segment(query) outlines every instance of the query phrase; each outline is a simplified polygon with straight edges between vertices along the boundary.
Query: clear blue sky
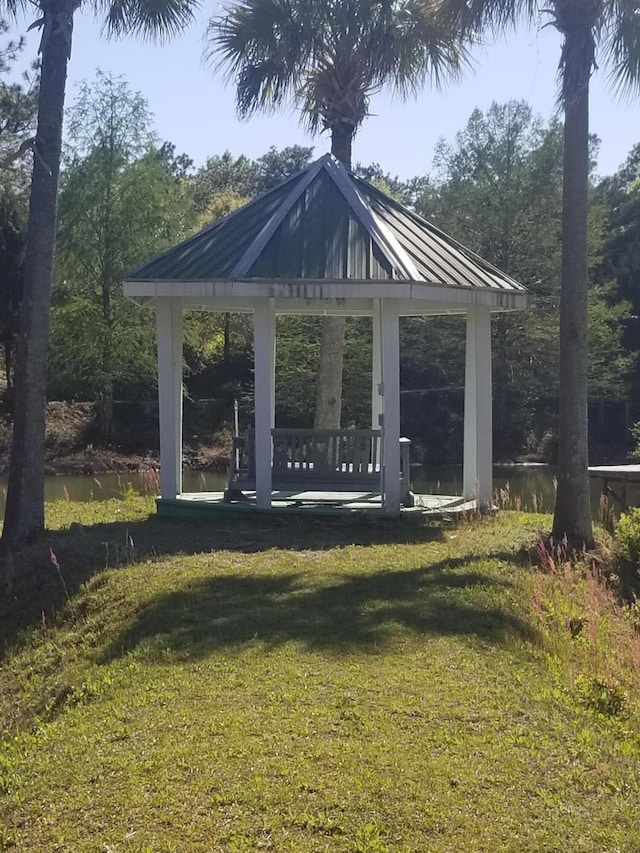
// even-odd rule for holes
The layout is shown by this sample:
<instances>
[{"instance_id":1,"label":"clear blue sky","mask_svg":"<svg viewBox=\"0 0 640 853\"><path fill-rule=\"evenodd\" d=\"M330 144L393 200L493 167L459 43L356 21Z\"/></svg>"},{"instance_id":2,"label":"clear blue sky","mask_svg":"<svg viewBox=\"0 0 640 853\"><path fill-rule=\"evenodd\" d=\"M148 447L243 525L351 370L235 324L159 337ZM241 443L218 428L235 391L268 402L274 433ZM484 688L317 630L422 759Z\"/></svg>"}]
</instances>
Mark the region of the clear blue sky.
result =
<instances>
[{"instance_id":1,"label":"clear blue sky","mask_svg":"<svg viewBox=\"0 0 640 853\"><path fill-rule=\"evenodd\" d=\"M199 165L207 156L229 150L236 155L261 156L272 144L279 148L293 144L315 145L316 157L329 149L326 135L312 139L301 129L295 112L281 113L239 121L234 110L233 89L202 60L203 36L208 14L201 14L197 23L179 37L160 47L129 39L107 41L101 36L99 24L89 15L77 15L66 102L73 101L78 81L92 79L96 68L125 77L133 89L142 93L149 103L160 139L174 142L178 151L186 153ZM512 98L525 99L543 118L549 118L555 109L556 73L562 37L552 28L548 27L519 33L476 53L475 69L468 72L462 81L439 93L428 87L418 99L402 102L382 92L371 101L372 116L365 122L354 143L354 159L363 163L379 162L383 169L404 179L431 171L435 143L440 136L452 141L476 106L486 110L493 100L504 102ZM640 142L640 100L622 103L607 85L607 71L603 66L592 79L591 128L601 139L598 173L604 175L612 173L623 162L634 143ZM39 33L29 33L25 58L36 54Z\"/></svg>"}]
</instances>

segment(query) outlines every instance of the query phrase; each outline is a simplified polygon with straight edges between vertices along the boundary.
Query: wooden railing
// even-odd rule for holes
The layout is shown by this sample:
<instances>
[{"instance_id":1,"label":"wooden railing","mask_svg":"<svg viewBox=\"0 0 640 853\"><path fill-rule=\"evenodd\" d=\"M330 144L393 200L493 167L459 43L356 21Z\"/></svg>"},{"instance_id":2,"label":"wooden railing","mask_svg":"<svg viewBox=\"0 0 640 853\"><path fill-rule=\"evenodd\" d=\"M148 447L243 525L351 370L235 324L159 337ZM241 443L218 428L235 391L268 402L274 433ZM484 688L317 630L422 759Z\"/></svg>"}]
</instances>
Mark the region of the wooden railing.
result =
<instances>
[{"instance_id":1,"label":"wooden railing","mask_svg":"<svg viewBox=\"0 0 640 853\"><path fill-rule=\"evenodd\" d=\"M350 482L370 485L379 483L380 469L378 463L381 437L380 430L352 430L272 429L273 447L272 467L274 480L280 482L288 481L321 482L327 486L344 484Z\"/></svg>"},{"instance_id":2,"label":"wooden railing","mask_svg":"<svg viewBox=\"0 0 640 853\"><path fill-rule=\"evenodd\" d=\"M272 463L272 485L275 490L295 488L320 491L381 491L381 430L345 429L341 430L288 429L276 428L271 430L273 450ZM232 494L255 488L255 446L254 431L249 428L247 436L233 439L232 466L228 492ZM405 504L411 491L409 454L410 440L401 438L401 480Z\"/></svg>"}]
</instances>

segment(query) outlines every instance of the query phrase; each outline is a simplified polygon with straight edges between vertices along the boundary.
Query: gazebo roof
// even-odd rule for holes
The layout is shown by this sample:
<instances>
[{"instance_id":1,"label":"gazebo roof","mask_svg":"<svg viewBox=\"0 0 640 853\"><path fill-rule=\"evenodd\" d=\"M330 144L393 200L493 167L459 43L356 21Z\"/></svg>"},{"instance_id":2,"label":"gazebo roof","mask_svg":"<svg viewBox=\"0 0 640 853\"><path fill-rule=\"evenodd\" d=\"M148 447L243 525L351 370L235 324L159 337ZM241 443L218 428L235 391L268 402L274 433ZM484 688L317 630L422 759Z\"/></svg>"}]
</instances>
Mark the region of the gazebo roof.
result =
<instances>
[{"instance_id":1,"label":"gazebo roof","mask_svg":"<svg viewBox=\"0 0 640 853\"><path fill-rule=\"evenodd\" d=\"M173 248L127 274L131 295L139 295L142 282L172 283L172 292L178 295L180 283L213 282L280 282L349 283L376 284L409 283L512 295L511 307L524 307L526 288L407 208L352 173L330 155L325 155L297 174Z\"/></svg>"}]
</instances>

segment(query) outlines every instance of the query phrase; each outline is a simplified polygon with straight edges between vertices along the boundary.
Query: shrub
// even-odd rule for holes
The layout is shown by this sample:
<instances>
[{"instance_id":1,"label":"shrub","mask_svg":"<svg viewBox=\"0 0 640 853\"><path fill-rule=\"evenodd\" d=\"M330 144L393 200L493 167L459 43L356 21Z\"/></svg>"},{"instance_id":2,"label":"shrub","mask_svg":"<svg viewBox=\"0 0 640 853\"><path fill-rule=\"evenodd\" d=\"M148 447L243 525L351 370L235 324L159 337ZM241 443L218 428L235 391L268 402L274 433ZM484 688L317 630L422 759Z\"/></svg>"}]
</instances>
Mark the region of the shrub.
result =
<instances>
[{"instance_id":1,"label":"shrub","mask_svg":"<svg viewBox=\"0 0 640 853\"><path fill-rule=\"evenodd\" d=\"M633 438L635 442L635 446L633 451L629 454L633 457L640 457L640 422L635 422L631 427L630 431Z\"/></svg>"},{"instance_id":2,"label":"shrub","mask_svg":"<svg viewBox=\"0 0 640 853\"><path fill-rule=\"evenodd\" d=\"M638 568L640 565L640 507L632 509L627 513L621 515L616 528L616 536L617 546L619 553L622 558L631 562Z\"/></svg>"}]
</instances>

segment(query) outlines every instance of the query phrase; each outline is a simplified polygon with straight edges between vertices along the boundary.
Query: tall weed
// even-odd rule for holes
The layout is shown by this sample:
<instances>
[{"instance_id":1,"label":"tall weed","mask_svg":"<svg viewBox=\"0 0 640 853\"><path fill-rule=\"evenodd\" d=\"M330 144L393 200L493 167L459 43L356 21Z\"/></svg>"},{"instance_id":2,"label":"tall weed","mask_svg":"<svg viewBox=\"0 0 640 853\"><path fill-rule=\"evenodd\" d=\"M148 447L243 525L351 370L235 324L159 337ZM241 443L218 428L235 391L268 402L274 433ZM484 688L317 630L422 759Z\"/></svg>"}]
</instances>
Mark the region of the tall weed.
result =
<instances>
[{"instance_id":1,"label":"tall weed","mask_svg":"<svg viewBox=\"0 0 640 853\"><path fill-rule=\"evenodd\" d=\"M617 576L604 574L601 559L585 553L571 560L566 542L556 543L541 540L537 547L538 567L534 575L531 606L549 651L570 673L578 700L602 714L615 717L633 709L640 713L640 651L639 610L636 602L629 604L622 601L617 586Z\"/></svg>"}]
</instances>

